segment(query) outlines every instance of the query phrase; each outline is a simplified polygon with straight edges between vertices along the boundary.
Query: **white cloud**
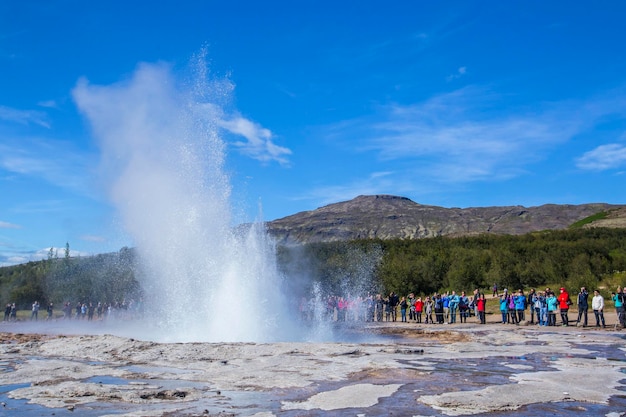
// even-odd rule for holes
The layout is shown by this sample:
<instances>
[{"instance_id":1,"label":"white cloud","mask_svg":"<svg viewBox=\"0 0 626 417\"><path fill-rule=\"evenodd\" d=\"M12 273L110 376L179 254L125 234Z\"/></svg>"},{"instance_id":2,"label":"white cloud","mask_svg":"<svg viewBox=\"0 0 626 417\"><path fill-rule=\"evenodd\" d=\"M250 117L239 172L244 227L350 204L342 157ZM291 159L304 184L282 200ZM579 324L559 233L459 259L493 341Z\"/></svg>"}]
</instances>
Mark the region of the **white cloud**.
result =
<instances>
[{"instance_id":1,"label":"white cloud","mask_svg":"<svg viewBox=\"0 0 626 417\"><path fill-rule=\"evenodd\" d=\"M578 168L586 170L601 171L619 168L626 166L626 145L613 143L599 146L592 150L587 152L577 159L576 164Z\"/></svg>"},{"instance_id":2,"label":"white cloud","mask_svg":"<svg viewBox=\"0 0 626 417\"><path fill-rule=\"evenodd\" d=\"M262 127L258 124L240 116L236 116L228 120L222 119L218 124L223 128L234 134L240 135L247 139L247 141L237 141L233 143L243 153L262 162L275 161L283 165L288 163L287 155L291 155L292 151L287 148L276 145L272 140L273 136L270 130Z\"/></svg>"},{"instance_id":3,"label":"white cloud","mask_svg":"<svg viewBox=\"0 0 626 417\"><path fill-rule=\"evenodd\" d=\"M359 119L347 121L330 129L330 133L336 141L344 141L360 152L374 152L382 162L402 161L411 166L411 175L418 178L450 183L460 183L482 180L500 180L517 176L524 172L527 165L544 159L548 152L568 140L588 123L574 106L568 103L542 108L538 104L531 113L523 110L505 112L501 111L500 98L491 92L473 87L469 87L446 94L439 95L421 103L410 105L391 105L380 108L377 114ZM353 145L355 136L360 139L358 148Z\"/></svg>"},{"instance_id":4,"label":"white cloud","mask_svg":"<svg viewBox=\"0 0 626 417\"><path fill-rule=\"evenodd\" d=\"M403 181L414 184L410 194L421 193L424 187L443 187L448 190L472 182L490 182L508 180L536 170L535 165L547 159L576 136L593 130L597 124L609 118L623 118L626 114L626 101L613 91L582 101L566 101L547 103L533 103L531 107L513 107L502 97L488 89L471 86L448 93L437 95L425 101L409 105L393 104L379 107L372 115L345 121L329 127L325 132L327 139L362 158L373 156L378 160L372 163L380 170L392 168L395 172L392 177L399 183ZM578 165L587 169L624 166L624 147L613 145L607 148L601 147L580 159ZM361 188L368 189L367 183L363 183Z\"/></svg>"},{"instance_id":5,"label":"white cloud","mask_svg":"<svg viewBox=\"0 0 626 417\"><path fill-rule=\"evenodd\" d=\"M58 105L56 101L54 100L45 100L37 103L39 106L49 108L54 108L54 109L58 108Z\"/></svg>"},{"instance_id":6,"label":"white cloud","mask_svg":"<svg viewBox=\"0 0 626 417\"><path fill-rule=\"evenodd\" d=\"M4 267L26 263L30 261L30 258L27 256L12 255L8 254L9 255L4 255L0 253L0 267Z\"/></svg>"},{"instance_id":7,"label":"white cloud","mask_svg":"<svg viewBox=\"0 0 626 417\"><path fill-rule=\"evenodd\" d=\"M24 248L18 248L11 245L4 244L0 244L0 267L15 265L35 261L45 260L49 258L51 247L48 247L35 250L28 250ZM70 248L70 257L75 258L93 256L93 253L76 250ZM52 247L52 252L54 257L62 258L65 257L65 245L57 247Z\"/></svg>"},{"instance_id":8,"label":"white cloud","mask_svg":"<svg viewBox=\"0 0 626 417\"><path fill-rule=\"evenodd\" d=\"M51 128L50 124L47 119L47 116L44 112L31 110L20 110L0 105L0 120L16 123L23 124L29 124L33 123L41 126L47 128Z\"/></svg>"},{"instance_id":9,"label":"white cloud","mask_svg":"<svg viewBox=\"0 0 626 417\"><path fill-rule=\"evenodd\" d=\"M446 81L450 82L461 77L467 73L467 67L465 66L461 66L463 67L459 67L456 72L446 77Z\"/></svg>"},{"instance_id":10,"label":"white cloud","mask_svg":"<svg viewBox=\"0 0 626 417\"><path fill-rule=\"evenodd\" d=\"M4 143L0 144L0 168L12 173L41 179L58 187L77 191L84 195L89 195L93 192L89 182L89 177L85 174L90 172L93 166L92 160L93 156L77 150L70 142L28 137L12 138L4 138Z\"/></svg>"},{"instance_id":11,"label":"white cloud","mask_svg":"<svg viewBox=\"0 0 626 417\"><path fill-rule=\"evenodd\" d=\"M294 200L310 200L322 206L340 201L346 201L361 195L391 194L398 195L402 195L413 190L414 186L408 178L401 179L397 178L402 176L390 171L385 172L375 172L364 178L357 178L342 184L315 187L306 191L306 193L295 197Z\"/></svg>"},{"instance_id":12,"label":"white cloud","mask_svg":"<svg viewBox=\"0 0 626 417\"><path fill-rule=\"evenodd\" d=\"M20 229L21 227L20 225L14 224L8 222L0 221L0 228L11 229Z\"/></svg>"}]
</instances>

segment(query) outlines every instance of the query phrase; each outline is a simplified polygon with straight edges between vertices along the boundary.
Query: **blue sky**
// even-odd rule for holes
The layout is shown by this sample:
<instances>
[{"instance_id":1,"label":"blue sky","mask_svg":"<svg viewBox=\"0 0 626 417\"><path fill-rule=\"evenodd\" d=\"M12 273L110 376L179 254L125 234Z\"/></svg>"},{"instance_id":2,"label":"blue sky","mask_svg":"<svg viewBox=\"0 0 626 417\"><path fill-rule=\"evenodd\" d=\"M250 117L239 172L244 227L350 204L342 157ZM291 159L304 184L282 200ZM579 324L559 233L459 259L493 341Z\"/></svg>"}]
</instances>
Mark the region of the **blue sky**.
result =
<instances>
[{"instance_id":1,"label":"blue sky","mask_svg":"<svg viewBox=\"0 0 626 417\"><path fill-rule=\"evenodd\" d=\"M625 204L626 140L626 32L623 28L626 6L623 2L521 1L442 2L306 1L31 1L3 0L0 6L0 266L45 257L51 245L62 251L68 242L74 255L115 251L134 244L119 224L102 176L97 175L104 156L95 135L97 121L83 93L134 86L146 67L163 71L165 83L183 84L195 56L205 56L215 101L219 101L218 124L226 149L225 167L232 189L232 203L241 214L238 221L255 220L260 200L266 221L366 194L402 195L423 204L457 207L504 205L579 204L593 202Z\"/></svg>"}]
</instances>

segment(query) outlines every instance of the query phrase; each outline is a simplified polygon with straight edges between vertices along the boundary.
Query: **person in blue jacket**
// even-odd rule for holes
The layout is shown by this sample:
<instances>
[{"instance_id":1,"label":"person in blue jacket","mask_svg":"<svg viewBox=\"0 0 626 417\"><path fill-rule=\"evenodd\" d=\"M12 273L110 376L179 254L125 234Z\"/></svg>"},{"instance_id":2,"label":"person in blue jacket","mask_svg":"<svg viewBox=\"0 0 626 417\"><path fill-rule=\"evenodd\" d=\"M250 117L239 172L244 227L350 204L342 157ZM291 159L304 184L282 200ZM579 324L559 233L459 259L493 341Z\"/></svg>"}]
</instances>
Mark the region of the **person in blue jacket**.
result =
<instances>
[{"instance_id":1,"label":"person in blue jacket","mask_svg":"<svg viewBox=\"0 0 626 417\"><path fill-rule=\"evenodd\" d=\"M525 320L526 298L521 289L519 289L517 295L514 296L514 302L516 314L516 320L517 324Z\"/></svg>"},{"instance_id":2,"label":"person in blue jacket","mask_svg":"<svg viewBox=\"0 0 626 417\"><path fill-rule=\"evenodd\" d=\"M449 305L448 303L449 311L449 324L457 323L456 322L456 315L458 308L460 299L459 298L459 297L454 290L449 297Z\"/></svg>"},{"instance_id":3,"label":"person in blue jacket","mask_svg":"<svg viewBox=\"0 0 626 417\"><path fill-rule=\"evenodd\" d=\"M550 292L547 297L546 300L548 315L548 326L556 326L556 314L558 307L558 301L553 292Z\"/></svg>"},{"instance_id":4,"label":"person in blue jacket","mask_svg":"<svg viewBox=\"0 0 626 417\"><path fill-rule=\"evenodd\" d=\"M506 293L503 293L500 297L500 310L502 317L502 324L506 324L507 323L508 313L508 303L509 301L506 295Z\"/></svg>"}]
</instances>

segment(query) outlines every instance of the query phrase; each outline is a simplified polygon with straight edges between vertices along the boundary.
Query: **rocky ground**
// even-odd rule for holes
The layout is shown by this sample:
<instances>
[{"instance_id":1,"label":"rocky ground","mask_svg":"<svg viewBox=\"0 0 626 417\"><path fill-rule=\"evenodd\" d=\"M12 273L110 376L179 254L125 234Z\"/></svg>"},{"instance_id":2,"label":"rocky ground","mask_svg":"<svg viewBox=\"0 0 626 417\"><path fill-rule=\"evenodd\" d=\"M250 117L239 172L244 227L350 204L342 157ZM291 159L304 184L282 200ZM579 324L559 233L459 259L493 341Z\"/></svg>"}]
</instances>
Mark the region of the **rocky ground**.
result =
<instances>
[{"instance_id":1,"label":"rocky ground","mask_svg":"<svg viewBox=\"0 0 626 417\"><path fill-rule=\"evenodd\" d=\"M622 416L626 407L626 359L625 332L613 328L547 327L475 323L434 326L400 323L373 323L351 328L356 332L371 336L371 342L351 343L161 343L107 334L47 334L25 322L0 325L0 397L2 404L0 415L167 416L225 415L232 416L339 416L514 415L583 415Z\"/></svg>"}]
</instances>

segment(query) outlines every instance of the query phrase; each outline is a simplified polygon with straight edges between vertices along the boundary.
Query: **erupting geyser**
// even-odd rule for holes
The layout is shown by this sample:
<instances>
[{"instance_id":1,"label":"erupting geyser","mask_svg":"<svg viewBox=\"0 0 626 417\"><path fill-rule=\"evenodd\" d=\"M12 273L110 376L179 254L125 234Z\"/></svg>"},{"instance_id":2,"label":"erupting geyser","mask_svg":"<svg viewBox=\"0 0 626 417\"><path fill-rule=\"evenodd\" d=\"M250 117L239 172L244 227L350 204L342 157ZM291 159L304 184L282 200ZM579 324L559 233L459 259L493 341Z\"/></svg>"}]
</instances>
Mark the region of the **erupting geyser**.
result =
<instances>
[{"instance_id":1,"label":"erupting geyser","mask_svg":"<svg viewBox=\"0 0 626 417\"><path fill-rule=\"evenodd\" d=\"M97 86L81 80L73 92L75 100L90 122L102 153L105 181L126 230L132 237L141 259L141 282L145 293L146 327L155 332L147 337L162 341L272 341L299 338L289 320L297 314L289 312L276 263L274 246L260 222L245 230L233 227L230 180L224 171L225 145L219 133L225 114L222 106L232 92L232 85L227 81L207 82L206 71L196 69L193 82L184 84L174 77L170 67L163 64L141 64L129 81L107 86Z\"/></svg>"}]
</instances>

